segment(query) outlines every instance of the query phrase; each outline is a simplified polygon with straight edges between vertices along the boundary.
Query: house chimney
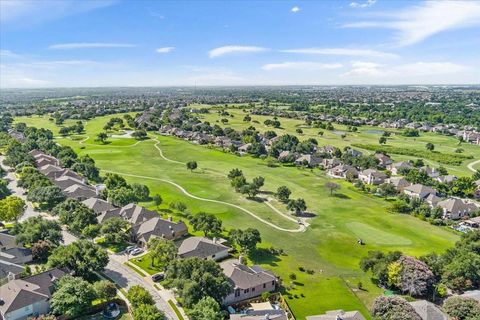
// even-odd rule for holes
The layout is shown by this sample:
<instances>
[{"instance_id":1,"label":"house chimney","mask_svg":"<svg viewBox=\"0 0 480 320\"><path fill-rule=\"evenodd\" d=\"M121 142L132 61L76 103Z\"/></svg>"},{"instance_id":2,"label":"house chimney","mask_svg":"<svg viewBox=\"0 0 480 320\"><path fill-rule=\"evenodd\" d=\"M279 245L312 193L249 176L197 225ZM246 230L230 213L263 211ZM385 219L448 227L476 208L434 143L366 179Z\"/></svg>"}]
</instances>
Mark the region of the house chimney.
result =
<instances>
[{"instance_id":1,"label":"house chimney","mask_svg":"<svg viewBox=\"0 0 480 320\"><path fill-rule=\"evenodd\" d=\"M215 244L219 241L218 240L215 236L213 239L213 243Z\"/></svg>"},{"instance_id":2,"label":"house chimney","mask_svg":"<svg viewBox=\"0 0 480 320\"><path fill-rule=\"evenodd\" d=\"M241 255L240 253L239 258L238 260L239 264L243 264L243 260L244 260L242 253Z\"/></svg>"}]
</instances>

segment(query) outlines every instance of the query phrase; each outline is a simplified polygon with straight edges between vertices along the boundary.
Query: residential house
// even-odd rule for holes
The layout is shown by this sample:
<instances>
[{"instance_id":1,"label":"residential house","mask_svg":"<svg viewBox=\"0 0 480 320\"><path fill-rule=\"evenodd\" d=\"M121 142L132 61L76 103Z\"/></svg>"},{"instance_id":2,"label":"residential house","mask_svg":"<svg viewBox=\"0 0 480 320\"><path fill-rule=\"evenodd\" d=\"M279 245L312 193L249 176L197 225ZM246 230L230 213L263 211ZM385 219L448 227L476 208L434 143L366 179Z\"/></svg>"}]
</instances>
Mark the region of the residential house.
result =
<instances>
[{"instance_id":1,"label":"residential house","mask_svg":"<svg viewBox=\"0 0 480 320\"><path fill-rule=\"evenodd\" d=\"M248 149L251 145L251 143L246 143L248 144L244 144L239 147L238 148L238 152L240 152L240 154L244 154L248 152Z\"/></svg>"},{"instance_id":2,"label":"residential house","mask_svg":"<svg viewBox=\"0 0 480 320\"><path fill-rule=\"evenodd\" d=\"M424 300L421 300L417 301L409 302L410 305L414 308L415 312L419 315L422 320L447 320L450 318L434 304L428 301Z\"/></svg>"},{"instance_id":3,"label":"residential house","mask_svg":"<svg viewBox=\"0 0 480 320\"><path fill-rule=\"evenodd\" d=\"M82 180L67 176L62 176L58 178L54 180L53 179L53 184L54 184L60 188L60 189L64 190L72 186L77 185L81 185L86 186L85 182Z\"/></svg>"},{"instance_id":4,"label":"residential house","mask_svg":"<svg viewBox=\"0 0 480 320\"><path fill-rule=\"evenodd\" d=\"M162 219L157 216L146 221L140 224L133 226L131 231L132 233L132 240L140 245L145 246L148 242L151 237L163 238L168 240L172 240L180 238L188 233L187 227L184 222L181 221L177 223L170 220L166 220Z\"/></svg>"},{"instance_id":5,"label":"residential house","mask_svg":"<svg viewBox=\"0 0 480 320\"><path fill-rule=\"evenodd\" d=\"M433 207L437 206L437 205L442 199L434 194L429 194L425 199L425 200L429 205Z\"/></svg>"},{"instance_id":6,"label":"residential house","mask_svg":"<svg viewBox=\"0 0 480 320\"><path fill-rule=\"evenodd\" d=\"M415 184L404 188L403 192L407 195L411 197L422 199L425 199L428 195L432 194L436 195L437 194L436 190L430 187L420 184Z\"/></svg>"},{"instance_id":7,"label":"residential house","mask_svg":"<svg viewBox=\"0 0 480 320\"><path fill-rule=\"evenodd\" d=\"M130 223L130 224L135 225L142 223L150 219L158 217L158 213L154 211L148 210L145 208L132 203L126 205L119 210L119 215Z\"/></svg>"},{"instance_id":8,"label":"residential house","mask_svg":"<svg viewBox=\"0 0 480 320\"><path fill-rule=\"evenodd\" d=\"M387 175L383 172L373 169L366 169L359 173L358 178L362 181L367 184L376 185L383 184L387 178Z\"/></svg>"},{"instance_id":9,"label":"residential house","mask_svg":"<svg viewBox=\"0 0 480 320\"><path fill-rule=\"evenodd\" d=\"M0 259L0 285L2 285L8 281L18 278L25 271L25 267L22 265L17 264L5 261L4 261Z\"/></svg>"},{"instance_id":10,"label":"residential house","mask_svg":"<svg viewBox=\"0 0 480 320\"><path fill-rule=\"evenodd\" d=\"M228 305L233 304L259 296L264 292L270 292L275 291L278 280L274 274L270 271L262 269L260 266L255 265L250 267L236 260L226 260L219 264L233 286L233 291L224 299L223 304Z\"/></svg>"},{"instance_id":11,"label":"residential house","mask_svg":"<svg viewBox=\"0 0 480 320\"><path fill-rule=\"evenodd\" d=\"M375 153L375 158L378 159L380 167L385 168L393 163L392 159L387 155L383 153Z\"/></svg>"},{"instance_id":12,"label":"residential house","mask_svg":"<svg viewBox=\"0 0 480 320\"><path fill-rule=\"evenodd\" d=\"M5 320L23 320L32 317L49 313L50 309L50 301L53 291L53 287L56 280L67 274L62 270L55 268L32 276L21 279L15 279L6 283L0 287L1 296L0 299L0 316Z\"/></svg>"},{"instance_id":13,"label":"residential house","mask_svg":"<svg viewBox=\"0 0 480 320\"><path fill-rule=\"evenodd\" d=\"M333 155L336 151L338 148L335 147L330 145L326 145L319 148L318 151L319 153L323 153Z\"/></svg>"},{"instance_id":14,"label":"residential house","mask_svg":"<svg viewBox=\"0 0 480 320\"><path fill-rule=\"evenodd\" d=\"M337 178L342 179L352 178L353 179L358 177L358 170L354 167L349 165L345 165L341 164L327 171L327 175L333 178Z\"/></svg>"},{"instance_id":15,"label":"residential house","mask_svg":"<svg viewBox=\"0 0 480 320\"><path fill-rule=\"evenodd\" d=\"M467 203L460 199L454 198L450 198L443 201L437 202L437 206L443 209L444 215L442 217L455 220L461 218L470 214L478 209L476 205L472 203Z\"/></svg>"},{"instance_id":16,"label":"residential house","mask_svg":"<svg viewBox=\"0 0 480 320\"><path fill-rule=\"evenodd\" d=\"M397 191L402 192L403 192L404 188L405 188L411 185L412 184L405 179L406 178L400 177L392 177L387 181L394 186Z\"/></svg>"},{"instance_id":17,"label":"residential house","mask_svg":"<svg viewBox=\"0 0 480 320\"><path fill-rule=\"evenodd\" d=\"M284 310L276 308L269 302L264 302L262 303L251 303L250 308L242 313L232 314L230 316L230 320L266 320L264 319L273 320L288 320L287 314Z\"/></svg>"},{"instance_id":18,"label":"residential house","mask_svg":"<svg viewBox=\"0 0 480 320\"><path fill-rule=\"evenodd\" d=\"M182 242L178 249L178 255L180 258L197 257L204 259L210 259L216 261L221 260L228 257L230 248L224 245L216 238L212 240L204 237L191 237L182 241Z\"/></svg>"},{"instance_id":19,"label":"residential house","mask_svg":"<svg viewBox=\"0 0 480 320\"><path fill-rule=\"evenodd\" d=\"M445 175L443 176L439 176L435 179L439 182L442 183L450 183L458 179L457 178L455 175Z\"/></svg>"},{"instance_id":20,"label":"residential house","mask_svg":"<svg viewBox=\"0 0 480 320\"><path fill-rule=\"evenodd\" d=\"M335 167L342 164L340 160L336 158L332 158L332 159L327 158L322 160L322 165L325 170L334 168Z\"/></svg>"},{"instance_id":21,"label":"residential house","mask_svg":"<svg viewBox=\"0 0 480 320\"><path fill-rule=\"evenodd\" d=\"M363 155L363 153L355 149L350 148L347 150L347 154L351 155L353 157L359 157Z\"/></svg>"},{"instance_id":22,"label":"residential house","mask_svg":"<svg viewBox=\"0 0 480 320\"><path fill-rule=\"evenodd\" d=\"M107 201L98 198L92 197L82 201L83 204L94 211L98 215L106 211L107 211L111 210L116 208L115 207Z\"/></svg>"},{"instance_id":23,"label":"residential house","mask_svg":"<svg viewBox=\"0 0 480 320\"><path fill-rule=\"evenodd\" d=\"M323 159L315 155L305 154L303 155L302 155L295 160L295 164L298 165L303 165L313 168L311 167L315 167L322 162Z\"/></svg>"},{"instance_id":24,"label":"residential house","mask_svg":"<svg viewBox=\"0 0 480 320\"><path fill-rule=\"evenodd\" d=\"M308 316L307 315L306 320L366 320L366 318L358 311L331 310L333 311L328 311L324 314L320 315Z\"/></svg>"},{"instance_id":25,"label":"residential house","mask_svg":"<svg viewBox=\"0 0 480 320\"><path fill-rule=\"evenodd\" d=\"M438 178L440 176L440 172L435 168L432 168L428 166L424 166L419 170L425 172L428 176L434 179Z\"/></svg>"},{"instance_id":26,"label":"residential house","mask_svg":"<svg viewBox=\"0 0 480 320\"><path fill-rule=\"evenodd\" d=\"M93 187L87 185L81 184L74 184L64 189L63 191L67 197L75 199L79 201L83 201L89 198L95 197L98 196L97 190Z\"/></svg>"},{"instance_id":27,"label":"residential house","mask_svg":"<svg viewBox=\"0 0 480 320\"><path fill-rule=\"evenodd\" d=\"M405 168L406 169L411 169L415 167L409 162L407 161L403 161L401 162L394 163L388 166L387 165L387 169L391 171L392 175L399 175L401 170Z\"/></svg>"}]
</instances>

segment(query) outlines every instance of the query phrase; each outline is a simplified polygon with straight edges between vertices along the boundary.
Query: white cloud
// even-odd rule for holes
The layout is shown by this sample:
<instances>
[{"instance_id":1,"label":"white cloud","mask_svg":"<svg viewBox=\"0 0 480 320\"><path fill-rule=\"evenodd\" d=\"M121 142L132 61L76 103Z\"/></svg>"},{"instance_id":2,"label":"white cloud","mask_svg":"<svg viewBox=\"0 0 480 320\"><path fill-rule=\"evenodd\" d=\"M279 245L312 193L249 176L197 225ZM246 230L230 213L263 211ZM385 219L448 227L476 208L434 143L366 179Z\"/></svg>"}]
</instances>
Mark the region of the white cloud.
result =
<instances>
[{"instance_id":1,"label":"white cloud","mask_svg":"<svg viewBox=\"0 0 480 320\"><path fill-rule=\"evenodd\" d=\"M386 28L396 30L395 38L398 45L403 46L411 45L422 41L438 33L454 29L470 27L480 25L480 1L428 1L420 5L411 7L399 12L391 13L384 13L383 15L386 20L382 21L362 21L354 23L345 24L344 27L353 28Z\"/></svg>"},{"instance_id":2,"label":"white cloud","mask_svg":"<svg viewBox=\"0 0 480 320\"><path fill-rule=\"evenodd\" d=\"M162 48L157 48L156 51L158 53L168 53L172 52L175 48L176 47L160 47Z\"/></svg>"},{"instance_id":3,"label":"white cloud","mask_svg":"<svg viewBox=\"0 0 480 320\"><path fill-rule=\"evenodd\" d=\"M377 0L367 0L367 1L363 3L357 2L352 2L350 3L350 7L357 8L364 8L369 7L375 4Z\"/></svg>"},{"instance_id":4,"label":"white cloud","mask_svg":"<svg viewBox=\"0 0 480 320\"><path fill-rule=\"evenodd\" d=\"M129 48L137 46L133 44L123 43L95 43L83 42L81 43L71 43L57 44L51 45L50 44L49 49L59 49L63 50L74 49L97 48Z\"/></svg>"},{"instance_id":5,"label":"white cloud","mask_svg":"<svg viewBox=\"0 0 480 320\"><path fill-rule=\"evenodd\" d=\"M394 58L398 57L397 55L390 53L380 51L364 49L335 48L303 48L299 49L293 49L281 50L281 52L290 53L308 54L317 55L322 55L355 56L363 57L384 58Z\"/></svg>"},{"instance_id":6,"label":"white cloud","mask_svg":"<svg viewBox=\"0 0 480 320\"><path fill-rule=\"evenodd\" d=\"M285 62L281 63L264 64L261 69L268 71L275 70L304 70L308 71L311 70L334 69L341 68L343 65L339 63L330 63L308 62Z\"/></svg>"},{"instance_id":7,"label":"white cloud","mask_svg":"<svg viewBox=\"0 0 480 320\"><path fill-rule=\"evenodd\" d=\"M291 8L291 12L296 13L300 11L302 9L297 6L293 6L295 7Z\"/></svg>"},{"instance_id":8,"label":"white cloud","mask_svg":"<svg viewBox=\"0 0 480 320\"><path fill-rule=\"evenodd\" d=\"M353 61L351 70L341 75L344 77L359 77L363 78L368 77L380 79L386 78L390 79L388 80L402 78L409 79L408 83L416 83L418 77L429 77L438 76L453 75L469 70L466 66L449 62L418 62L392 66L388 66L371 62Z\"/></svg>"},{"instance_id":9,"label":"white cloud","mask_svg":"<svg viewBox=\"0 0 480 320\"><path fill-rule=\"evenodd\" d=\"M214 58L229 54L238 53L250 53L263 52L269 50L267 49L262 47L252 46L247 46L229 45L231 46L226 46L220 47L213 49L208 52L210 58Z\"/></svg>"}]
</instances>

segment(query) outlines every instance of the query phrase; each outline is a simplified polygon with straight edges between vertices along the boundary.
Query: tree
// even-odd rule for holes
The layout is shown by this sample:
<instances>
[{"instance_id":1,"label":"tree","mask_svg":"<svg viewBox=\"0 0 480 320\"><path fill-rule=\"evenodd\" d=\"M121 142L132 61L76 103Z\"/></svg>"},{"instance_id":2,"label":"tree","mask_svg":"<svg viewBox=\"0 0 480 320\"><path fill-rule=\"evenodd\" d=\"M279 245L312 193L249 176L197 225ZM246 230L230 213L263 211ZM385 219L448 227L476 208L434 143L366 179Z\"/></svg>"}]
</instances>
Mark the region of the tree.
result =
<instances>
[{"instance_id":1,"label":"tree","mask_svg":"<svg viewBox=\"0 0 480 320\"><path fill-rule=\"evenodd\" d=\"M11 231L12 234L16 235L16 241L25 245L32 245L37 242L41 240L48 241L51 245L55 246L59 245L62 240L62 231L61 227L57 221L51 220L47 220L40 216L31 217L24 221L15 224Z\"/></svg>"},{"instance_id":2,"label":"tree","mask_svg":"<svg viewBox=\"0 0 480 320\"><path fill-rule=\"evenodd\" d=\"M48 260L49 267L66 268L72 271L74 276L79 276L85 278L92 278L95 272L100 272L104 270L109 260L107 252L98 245L87 240L79 240L66 246L58 247L54 249Z\"/></svg>"},{"instance_id":3,"label":"tree","mask_svg":"<svg viewBox=\"0 0 480 320\"><path fill-rule=\"evenodd\" d=\"M116 189L110 190L108 192L108 197L111 202L113 205L121 207L133 202L137 202L139 200L138 199L134 192L131 188L127 187L121 187Z\"/></svg>"},{"instance_id":4,"label":"tree","mask_svg":"<svg viewBox=\"0 0 480 320\"><path fill-rule=\"evenodd\" d=\"M415 310L407 301L402 298L398 297L390 297L380 296L375 299L372 310L372 315L374 319L383 320L422 320L422 318L417 314Z\"/></svg>"},{"instance_id":5,"label":"tree","mask_svg":"<svg viewBox=\"0 0 480 320\"><path fill-rule=\"evenodd\" d=\"M162 204L163 200L161 196L162 195L157 194L152 197L154 198L152 198L154 203L157 208Z\"/></svg>"},{"instance_id":6,"label":"tree","mask_svg":"<svg viewBox=\"0 0 480 320\"><path fill-rule=\"evenodd\" d=\"M113 173L107 173L104 180L104 183L107 189L113 190L122 187L126 187L127 185L126 179L117 174Z\"/></svg>"},{"instance_id":7,"label":"tree","mask_svg":"<svg viewBox=\"0 0 480 320\"><path fill-rule=\"evenodd\" d=\"M425 147L428 151L432 151L436 148L435 147L432 143L427 143L425 146Z\"/></svg>"},{"instance_id":8,"label":"tree","mask_svg":"<svg viewBox=\"0 0 480 320\"><path fill-rule=\"evenodd\" d=\"M96 213L91 209L82 203L74 199L67 199L66 201L57 205L52 211L59 216L61 223L67 226L68 230L72 231L77 234L81 234L86 227L90 225L97 224Z\"/></svg>"},{"instance_id":9,"label":"tree","mask_svg":"<svg viewBox=\"0 0 480 320\"><path fill-rule=\"evenodd\" d=\"M204 212L199 212L199 213L190 217L189 221L193 228L195 232L202 231L206 238L210 234L219 234L222 230L222 221L213 215L212 214L208 214Z\"/></svg>"},{"instance_id":10,"label":"tree","mask_svg":"<svg viewBox=\"0 0 480 320\"><path fill-rule=\"evenodd\" d=\"M150 293L140 285L135 285L129 288L126 296L131 305L132 305L134 309L141 305L154 305L155 303Z\"/></svg>"},{"instance_id":11,"label":"tree","mask_svg":"<svg viewBox=\"0 0 480 320\"><path fill-rule=\"evenodd\" d=\"M283 202L287 202L289 199L289 195L290 197L291 192L289 188L285 186L280 186L277 190L276 195L277 199Z\"/></svg>"},{"instance_id":12,"label":"tree","mask_svg":"<svg viewBox=\"0 0 480 320\"><path fill-rule=\"evenodd\" d=\"M6 197L11 194L11 193L8 187L8 183L6 180L0 179L0 200L5 198ZM0 176L2 176L3 170L2 166L1 168L0 166Z\"/></svg>"},{"instance_id":13,"label":"tree","mask_svg":"<svg viewBox=\"0 0 480 320\"><path fill-rule=\"evenodd\" d=\"M149 200L150 192L149 188L145 185L140 184L136 183L132 183L131 186L130 185L132 191L135 196L137 201L147 201Z\"/></svg>"},{"instance_id":14,"label":"tree","mask_svg":"<svg viewBox=\"0 0 480 320\"><path fill-rule=\"evenodd\" d=\"M233 229L229 232L229 236L231 240L239 246L242 253L249 253L256 249L257 243L261 243L261 239L260 232L256 229L248 228L244 230L238 229Z\"/></svg>"},{"instance_id":15,"label":"tree","mask_svg":"<svg viewBox=\"0 0 480 320\"><path fill-rule=\"evenodd\" d=\"M164 313L159 310L155 305L145 304L141 304L139 305L133 309L133 314L132 312L133 318L135 320L162 320L166 319Z\"/></svg>"},{"instance_id":16,"label":"tree","mask_svg":"<svg viewBox=\"0 0 480 320\"><path fill-rule=\"evenodd\" d=\"M26 204L24 200L18 197L14 196L9 196L4 199L0 200L0 220L7 221L16 221L25 211Z\"/></svg>"},{"instance_id":17,"label":"tree","mask_svg":"<svg viewBox=\"0 0 480 320\"><path fill-rule=\"evenodd\" d=\"M104 222L100 228L100 232L103 237L107 243L116 244L120 244L126 242L128 239L128 235L127 230L130 226L128 222L123 219L119 217L113 217L108 219Z\"/></svg>"},{"instance_id":18,"label":"tree","mask_svg":"<svg viewBox=\"0 0 480 320\"><path fill-rule=\"evenodd\" d=\"M144 130L136 130L131 134L133 138L135 138L137 140L143 140L147 138L147 132Z\"/></svg>"},{"instance_id":19,"label":"tree","mask_svg":"<svg viewBox=\"0 0 480 320\"><path fill-rule=\"evenodd\" d=\"M56 205L66 199L66 197L62 191L58 186L44 186L42 187L38 187L30 190L27 196L27 200L34 202L37 202L43 205L46 209L50 210Z\"/></svg>"},{"instance_id":20,"label":"tree","mask_svg":"<svg viewBox=\"0 0 480 320\"><path fill-rule=\"evenodd\" d=\"M333 191L340 189L340 185L336 183L332 182L327 182L325 185L326 188L330 190L330 195L333 195Z\"/></svg>"},{"instance_id":21,"label":"tree","mask_svg":"<svg viewBox=\"0 0 480 320\"><path fill-rule=\"evenodd\" d=\"M427 264L421 261L409 256L403 256L397 261L401 266L401 271L399 275L399 284L398 288L404 293L406 293L412 296L417 296L421 297L425 296L430 292L432 292L432 289L435 282L435 278L432 272L429 268Z\"/></svg>"},{"instance_id":22,"label":"tree","mask_svg":"<svg viewBox=\"0 0 480 320\"><path fill-rule=\"evenodd\" d=\"M86 281L80 278L75 277L68 275L66 275L60 279L56 285L56 289L51 298L51 308L53 313L57 315L65 315L69 317L75 317L80 315L91 306L92 301L95 299L95 294L90 284Z\"/></svg>"},{"instance_id":23,"label":"tree","mask_svg":"<svg viewBox=\"0 0 480 320\"><path fill-rule=\"evenodd\" d=\"M288 204L287 205L287 209L291 211L294 211L296 215L298 215L305 211L307 208L305 200L301 198L294 200L293 199L289 200Z\"/></svg>"},{"instance_id":24,"label":"tree","mask_svg":"<svg viewBox=\"0 0 480 320\"><path fill-rule=\"evenodd\" d=\"M175 259L168 265L165 278L165 285L170 288L175 287L178 294L187 308L191 308L203 298L209 296L218 301L222 301L233 289L229 280L223 272L221 267L214 260L204 260L197 257L182 259Z\"/></svg>"},{"instance_id":25,"label":"tree","mask_svg":"<svg viewBox=\"0 0 480 320\"><path fill-rule=\"evenodd\" d=\"M93 290L95 293L96 298L102 301L103 302L107 302L111 300L115 297L117 293L117 289L115 285L110 281L106 280L102 280L95 282L93 285Z\"/></svg>"},{"instance_id":26,"label":"tree","mask_svg":"<svg viewBox=\"0 0 480 320\"><path fill-rule=\"evenodd\" d=\"M386 144L387 140L387 138L383 136L382 135L379 139L379 144Z\"/></svg>"},{"instance_id":27,"label":"tree","mask_svg":"<svg viewBox=\"0 0 480 320\"><path fill-rule=\"evenodd\" d=\"M189 313L190 320L224 320L224 315L217 301L216 301L211 297L208 296L203 298L196 304L194 306Z\"/></svg>"},{"instance_id":28,"label":"tree","mask_svg":"<svg viewBox=\"0 0 480 320\"><path fill-rule=\"evenodd\" d=\"M155 237L151 237L148 243L148 247L152 261L152 265L155 265L155 262L164 267L168 265L168 263L176 258L178 250L173 241Z\"/></svg>"},{"instance_id":29,"label":"tree","mask_svg":"<svg viewBox=\"0 0 480 320\"><path fill-rule=\"evenodd\" d=\"M196 168L197 170L197 166L198 166L196 161L190 161L186 163L187 170L188 168L191 171L195 170Z\"/></svg>"},{"instance_id":30,"label":"tree","mask_svg":"<svg viewBox=\"0 0 480 320\"><path fill-rule=\"evenodd\" d=\"M107 133L103 132L99 132L101 133L97 134L95 141L101 142L102 144L106 144L108 137Z\"/></svg>"},{"instance_id":31,"label":"tree","mask_svg":"<svg viewBox=\"0 0 480 320\"><path fill-rule=\"evenodd\" d=\"M51 245L48 241L42 240L40 240L32 244L31 249L33 258L37 260L41 260L43 261L47 259L51 249Z\"/></svg>"},{"instance_id":32,"label":"tree","mask_svg":"<svg viewBox=\"0 0 480 320\"><path fill-rule=\"evenodd\" d=\"M454 296L447 299L444 304L443 307L445 311L452 319L461 320L474 320L478 319L478 315L480 315L480 305L475 299L471 298L463 298L458 296Z\"/></svg>"},{"instance_id":33,"label":"tree","mask_svg":"<svg viewBox=\"0 0 480 320\"><path fill-rule=\"evenodd\" d=\"M227 176L230 180L234 179L234 178L243 176L243 174L242 170L238 169L239 168L235 168L231 170Z\"/></svg>"}]
</instances>

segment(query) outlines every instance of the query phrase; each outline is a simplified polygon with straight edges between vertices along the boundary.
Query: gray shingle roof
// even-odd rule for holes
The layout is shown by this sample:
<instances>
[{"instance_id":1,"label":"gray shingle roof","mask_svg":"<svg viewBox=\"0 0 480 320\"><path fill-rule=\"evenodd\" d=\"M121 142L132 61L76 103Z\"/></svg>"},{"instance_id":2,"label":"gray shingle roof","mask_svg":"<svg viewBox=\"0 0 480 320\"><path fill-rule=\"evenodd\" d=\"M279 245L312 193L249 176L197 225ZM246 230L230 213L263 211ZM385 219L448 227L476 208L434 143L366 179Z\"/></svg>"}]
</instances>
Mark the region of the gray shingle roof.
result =
<instances>
[{"instance_id":1,"label":"gray shingle roof","mask_svg":"<svg viewBox=\"0 0 480 320\"><path fill-rule=\"evenodd\" d=\"M206 258L229 249L228 247L221 244L217 243L210 239L202 237L191 237L184 240L181 244L178 250L178 255L183 258L191 257L195 257Z\"/></svg>"},{"instance_id":2,"label":"gray shingle roof","mask_svg":"<svg viewBox=\"0 0 480 320\"><path fill-rule=\"evenodd\" d=\"M225 274L233 283L236 288L246 289L264 284L272 281L276 281L276 277L269 271L264 270L259 266L254 266L250 267L242 264L235 260L228 260L221 263L220 264Z\"/></svg>"}]
</instances>

